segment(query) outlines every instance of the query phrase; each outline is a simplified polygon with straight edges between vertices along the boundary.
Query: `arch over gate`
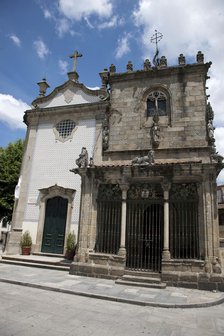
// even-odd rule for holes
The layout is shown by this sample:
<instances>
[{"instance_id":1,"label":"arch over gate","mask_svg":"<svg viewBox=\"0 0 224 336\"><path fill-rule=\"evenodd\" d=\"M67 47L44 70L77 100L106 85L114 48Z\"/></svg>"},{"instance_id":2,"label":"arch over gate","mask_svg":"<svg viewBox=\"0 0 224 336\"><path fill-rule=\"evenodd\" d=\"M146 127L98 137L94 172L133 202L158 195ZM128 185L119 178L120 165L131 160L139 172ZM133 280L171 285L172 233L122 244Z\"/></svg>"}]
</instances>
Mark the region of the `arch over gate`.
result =
<instances>
[{"instance_id":1,"label":"arch over gate","mask_svg":"<svg viewBox=\"0 0 224 336\"><path fill-rule=\"evenodd\" d=\"M135 184L130 186L127 196L127 214L126 237L127 261L126 265L128 269L142 271L148 271L159 272L161 268L162 247L163 237L163 192L160 185L144 184Z\"/></svg>"}]
</instances>

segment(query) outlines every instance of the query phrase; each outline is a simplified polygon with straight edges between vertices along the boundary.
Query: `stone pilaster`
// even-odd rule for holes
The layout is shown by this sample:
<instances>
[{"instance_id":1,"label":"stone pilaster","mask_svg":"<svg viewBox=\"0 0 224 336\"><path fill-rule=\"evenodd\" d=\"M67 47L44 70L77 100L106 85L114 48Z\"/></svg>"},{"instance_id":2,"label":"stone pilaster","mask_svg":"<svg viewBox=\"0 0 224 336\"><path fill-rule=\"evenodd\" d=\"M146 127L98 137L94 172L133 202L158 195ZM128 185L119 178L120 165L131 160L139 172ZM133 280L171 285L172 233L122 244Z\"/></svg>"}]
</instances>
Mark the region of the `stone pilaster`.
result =
<instances>
[{"instance_id":1,"label":"stone pilaster","mask_svg":"<svg viewBox=\"0 0 224 336\"><path fill-rule=\"evenodd\" d=\"M86 173L87 173L87 169L85 168L81 169L80 167L79 172L80 177L81 175L81 189L80 212L79 223L78 236L78 240L77 244L78 248L77 253L75 257L75 261L81 262L85 262L88 260L89 246L89 224L91 221L91 217L92 201L91 192L92 184L91 177L88 177Z\"/></svg>"},{"instance_id":2,"label":"stone pilaster","mask_svg":"<svg viewBox=\"0 0 224 336\"><path fill-rule=\"evenodd\" d=\"M122 191L122 206L121 225L121 230L120 247L118 253L119 256L123 256L126 257L126 241L125 243L126 237L126 224L127 206L127 195L128 185L120 185L120 187Z\"/></svg>"},{"instance_id":3,"label":"stone pilaster","mask_svg":"<svg viewBox=\"0 0 224 336\"><path fill-rule=\"evenodd\" d=\"M32 159L34 151L36 140L36 134L37 130L35 120L33 125L29 127L26 135L25 150L22 163L20 174L21 178L21 182L19 194L19 199L15 201L12 219L12 227L8 237L6 248L6 254L20 254L20 238L21 238L23 222L27 199L30 175L32 163Z\"/></svg>"}]
</instances>

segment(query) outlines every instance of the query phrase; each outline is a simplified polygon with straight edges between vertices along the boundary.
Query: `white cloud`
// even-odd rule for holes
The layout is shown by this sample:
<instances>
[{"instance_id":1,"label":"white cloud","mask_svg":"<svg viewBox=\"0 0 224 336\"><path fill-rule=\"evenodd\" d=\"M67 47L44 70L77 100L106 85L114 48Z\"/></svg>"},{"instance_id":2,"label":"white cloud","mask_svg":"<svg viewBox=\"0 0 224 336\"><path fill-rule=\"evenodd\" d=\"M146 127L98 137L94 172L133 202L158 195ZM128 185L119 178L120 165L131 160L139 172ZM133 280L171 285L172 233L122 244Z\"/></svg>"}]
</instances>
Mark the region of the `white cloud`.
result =
<instances>
[{"instance_id":1,"label":"white cloud","mask_svg":"<svg viewBox=\"0 0 224 336\"><path fill-rule=\"evenodd\" d=\"M43 10L44 16L46 19L51 19L53 17L51 13L48 9L44 8Z\"/></svg>"},{"instance_id":2,"label":"white cloud","mask_svg":"<svg viewBox=\"0 0 224 336\"><path fill-rule=\"evenodd\" d=\"M1 94L0 92L0 120L6 123L13 129L22 129L26 128L25 124L23 122L23 115L25 110L30 109L30 108L31 107L21 100L18 100L12 96L8 94Z\"/></svg>"},{"instance_id":3,"label":"white cloud","mask_svg":"<svg viewBox=\"0 0 224 336\"><path fill-rule=\"evenodd\" d=\"M94 27L88 18L89 17L84 17L85 22L86 22L89 27L89 28L93 29Z\"/></svg>"},{"instance_id":4,"label":"white cloud","mask_svg":"<svg viewBox=\"0 0 224 336\"><path fill-rule=\"evenodd\" d=\"M67 61L59 60L59 62L58 62L61 74L63 74L63 75L67 73L68 71L68 63Z\"/></svg>"},{"instance_id":5,"label":"white cloud","mask_svg":"<svg viewBox=\"0 0 224 336\"><path fill-rule=\"evenodd\" d=\"M120 58L129 52L130 52L129 42L131 37L131 34L127 33L129 34L125 34L122 38L118 39L118 44L115 52L115 56L118 60Z\"/></svg>"},{"instance_id":6,"label":"white cloud","mask_svg":"<svg viewBox=\"0 0 224 336\"><path fill-rule=\"evenodd\" d=\"M96 0L92 1L86 0L59 0L59 8L60 12L68 18L73 20L79 21L84 18L92 15L96 15L101 18L104 17L110 17L112 13L112 5L110 0Z\"/></svg>"},{"instance_id":7,"label":"white cloud","mask_svg":"<svg viewBox=\"0 0 224 336\"><path fill-rule=\"evenodd\" d=\"M46 45L43 41L42 39L37 39L39 40L34 41L34 47L37 53L39 58L44 59L50 52L50 51Z\"/></svg>"},{"instance_id":8,"label":"white cloud","mask_svg":"<svg viewBox=\"0 0 224 336\"><path fill-rule=\"evenodd\" d=\"M124 19L122 18L117 17L119 16L112 16L112 18L108 21L104 21L106 22L101 23L98 25L98 29L104 29L111 28L122 25L123 23L124 25Z\"/></svg>"},{"instance_id":9,"label":"white cloud","mask_svg":"<svg viewBox=\"0 0 224 336\"><path fill-rule=\"evenodd\" d=\"M21 41L18 36L14 35L16 34L12 34L9 36L10 38L16 46L20 47L21 45Z\"/></svg>"},{"instance_id":10,"label":"white cloud","mask_svg":"<svg viewBox=\"0 0 224 336\"><path fill-rule=\"evenodd\" d=\"M64 18L60 18L62 19L56 19L56 29L58 33L59 37L61 37L71 29L71 23L68 19Z\"/></svg>"}]
</instances>

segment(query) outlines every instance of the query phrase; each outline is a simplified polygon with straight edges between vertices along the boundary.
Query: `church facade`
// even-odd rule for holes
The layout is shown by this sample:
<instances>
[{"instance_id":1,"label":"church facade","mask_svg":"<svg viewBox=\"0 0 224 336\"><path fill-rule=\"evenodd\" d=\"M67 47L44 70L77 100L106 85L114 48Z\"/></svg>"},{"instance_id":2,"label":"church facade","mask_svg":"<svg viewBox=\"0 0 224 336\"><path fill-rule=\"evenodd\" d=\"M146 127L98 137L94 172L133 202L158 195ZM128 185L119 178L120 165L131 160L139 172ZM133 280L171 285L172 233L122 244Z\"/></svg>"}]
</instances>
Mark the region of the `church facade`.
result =
<instances>
[{"instance_id":1,"label":"church facade","mask_svg":"<svg viewBox=\"0 0 224 336\"><path fill-rule=\"evenodd\" d=\"M177 66L168 67L166 59L163 55L155 66L145 59L143 69L135 71L132 62L128 62L125 73L117 73L114 64L100 73L102 85L100 90L91 90L79 83L75 68L69 75L69 80L46 97L45 92L48 85L46 81L40 82L40 96L33 103L33 109L25 112L25 121L28 126L26 147L22 168L20 194L15 206L12 229L7 248L8 253L18 253L18 244L22 231L27 229L32 232L35 252L58 254L64 253L66 236L71 231L76 231L78 239L76 255L70 269L70 274L105 277L115 279L131 276L145 276L158 275L161 280L170 285L183 285L198 288L223 290L224 251L219 244L219 233L216 190L216 179L223 166L222 157L216 153L213 122L214 114L206 95L206 80L211 63L204 63L204 55L199 51L194 64L186 64L184 55L179 56Z\"/></svg>"},{"instance_id":2,"label":"church facade","mask_svg":"<svg viewBox=\"0 0 224 336\"><path fill-rule=\"evenodd\" d=\"M78 75L75 71L68 73L69 79L62 85L54 89L49 95L45 95L48 85L45 79L39 83L40 93L39 97L33 101L31 110L25 111L24 120L27 126L27 133L19 187L19 193L16 197L12 222L12 228L7 246L7 254L20 254L20 239L22 232L28 230L31 234L33 243L32 252L64 255L66 247L66 238L69 232L74 232L77 236L81 191L81 180L78 175L74 177L69 168L73 167L82 147L87 147L91 156L95 150L95 139L97 135L97 117L99 113L105 113L106 105L103 99L108 95L102 90L91 90L78 82Z\"/></svg>"}]
</instances>

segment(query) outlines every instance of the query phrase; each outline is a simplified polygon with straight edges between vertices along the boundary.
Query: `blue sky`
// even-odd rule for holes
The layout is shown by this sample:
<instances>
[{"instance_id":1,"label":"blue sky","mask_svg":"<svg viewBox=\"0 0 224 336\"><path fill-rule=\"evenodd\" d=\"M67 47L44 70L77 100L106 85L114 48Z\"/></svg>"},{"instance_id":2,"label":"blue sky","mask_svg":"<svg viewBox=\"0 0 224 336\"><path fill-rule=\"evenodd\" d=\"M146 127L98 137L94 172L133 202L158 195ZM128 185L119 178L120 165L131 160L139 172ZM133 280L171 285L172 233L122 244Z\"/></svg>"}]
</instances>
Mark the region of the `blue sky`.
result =
<instances>
[{"instance_id":1,"label":"blue sky","mask_svg":"<svg viewBox=\"0 0 224 336\"><path fill-rule=\"evenodd\" d=\"M100 78L98 73L112 64L116 65L118 73L125 71L127 62L131 60L136 70L141 69L145 58L152 60L156 47L149 41L156 28L164 35L160 43L160 55L166 55L169 65L177 64L177 58L181 52L185 55L189 63L193 63L199 49L205 54L205 60L214 62L209 74L211 78L207 82L209 98L215 113L215 130L217 150L224 156L224 101L223 97L224 85L223 77L224 69L223 55L224 7L224 0L218 0L99 0L0 0L0 146L5 146L9 143L19 138L24 138L26 129L23 123L23 113L38 95L38 87L36 83L45 77L50 86L49 92L67 80L67 72L72 70L72 62L69 57L76 49L84 55L78 61L77 70L80 76L79 81L90 87L100 86Z\"/></svg>"}]
</instances>

